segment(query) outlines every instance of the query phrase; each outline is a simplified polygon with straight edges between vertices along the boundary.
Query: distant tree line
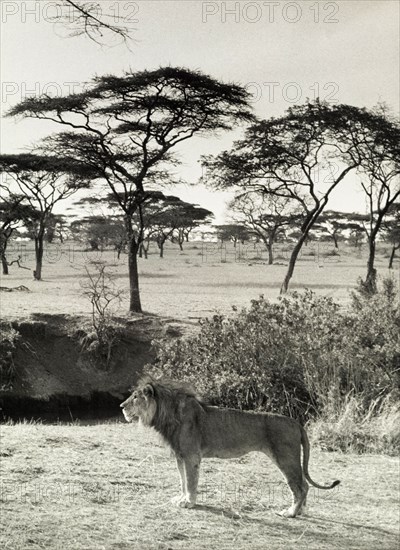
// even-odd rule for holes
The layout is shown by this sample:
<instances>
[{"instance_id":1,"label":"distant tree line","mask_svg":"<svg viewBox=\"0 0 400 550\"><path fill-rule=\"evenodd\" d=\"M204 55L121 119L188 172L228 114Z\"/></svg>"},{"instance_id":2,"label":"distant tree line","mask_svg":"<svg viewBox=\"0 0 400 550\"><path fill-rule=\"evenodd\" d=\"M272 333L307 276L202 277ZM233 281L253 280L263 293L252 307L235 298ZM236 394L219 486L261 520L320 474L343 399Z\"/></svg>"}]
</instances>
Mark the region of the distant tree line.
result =
<instances>
[{"instance_id":1,"label":"distant tree line","mask_svg":"<svg viewBox=\"0 0 400 550\"><path fill-rule=\"evenodd\" d=\"M247 199L244 205L241 198L231 202L229 210L230 216L238 221L231 223L214 226L218 240L222 243L231 242L235 248L238 243L245 244L251 243L255 245L263 243L268 254L268 264L272 265L274 261L274 245L283 243L290 248L299 237L299 218L294 214L290 216L284 216L273 214L269 207L261 211L253 207L247 210ZM308 244L311 241L324 242L331 241L335 251L338 255L342 243L346 243L359 250L363 244L369 244L369 225L370 216L366 214L329 210L322 214L304 244ZM400 248L400 203L394 203L389 210L380 231L380 238L382 242L390 245L390 251L388 268L392 269L396 253Z\"/></svg>"},{"instance_id":2,"label":"distant tree line","mask_svg":"<svg viewBox=\"0 0 400 550\"><path fill-rule=\"evenodd\" d=\"M84 228L92 247L100 247L111 242L119 252L127 251L130 293L130 312L142 312L137 257L146 255L151 241L156 242L162 258L166 240L173 240L181 247L192 230L211 220L211 212L162 191L177 182L172 170L179 162L176 152L181 144L192 138L227 131L241 124L246 126L244 136L227 151L201 159L206 171L202 181L212 188L232 191L234 197L230 205L234 223L216 228L221 237L240 243L250 235L265 244L271 264L274 244L289 234L293 245L281 292L287 292L301 249L316 233L326 232L338 248L340 236L347 230L352 231L358 243L365 234L369 251L365 287L367 292L376 293L376 239L385 230L392 245L393 259L398 246L397 210L400 195L399 172L400 127L383 106L371 110L345 105L329 105L318 100L292 107L281 117L259 120L252 115L248 92L239 85L225 84L200 72L177 67L166 67L151 71L128 72L122 76L98 76L83 92L61 97L29 97L10 109L8 116L48 120L59 125L60 131L39 143L31 152L18 155L0 155L0 164L4 227L1 238L1 255L5 258L7 236L21 218L35 241L36 262L35 279L41 279L44 236L62 235L64 220L54 216L54 206L83 188L96 190L95 202L103 208L103 214L85 215L75 227ZM332 193L338 189L345 193L350 172L357 175L368 206L366 217L338 215L327 208ZM7 221L11 212L14 222Z\"/></svg>"}]
</instances>

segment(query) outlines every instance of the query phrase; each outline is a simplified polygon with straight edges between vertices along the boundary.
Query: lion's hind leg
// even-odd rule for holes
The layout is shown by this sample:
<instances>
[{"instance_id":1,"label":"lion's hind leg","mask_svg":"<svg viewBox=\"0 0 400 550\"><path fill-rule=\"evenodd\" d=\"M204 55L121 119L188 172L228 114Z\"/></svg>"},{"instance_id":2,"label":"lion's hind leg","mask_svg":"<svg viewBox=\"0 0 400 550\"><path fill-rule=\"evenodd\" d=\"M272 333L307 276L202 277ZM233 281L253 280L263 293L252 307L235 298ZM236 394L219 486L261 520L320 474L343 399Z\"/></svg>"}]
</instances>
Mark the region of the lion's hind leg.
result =
<instances>
[{"instance_id":1,"label":"lion's hind leg","mask_svg":"<svg viewBox=\"0 0 400 550\"><path fill-rule=\"evenodd\" d=\"M287 509L280 512L279 515L289 518L293 518L302 513L305 505L308 491L308 485L303 476L300 459L300 456L296 457L290 455L275 460L278 467L285 478L288 485L292 493L292 505Z\"/></svg>"},{"instance_id":2,"label":"lion's hind leg","mask_svg":"<svg viewBox=\"0 0 400 550\"><path fill-rule=\"evenodd\" d=\"M306 487L303 483L301 478L292 476L286 479L288 485L292 493L292 505L287 509L281 511L279 515L289 518L293 518L299 515L305 511L304 507L306 503L306 499L308 490L308 486Z\"/></svg>"}]
</instances>

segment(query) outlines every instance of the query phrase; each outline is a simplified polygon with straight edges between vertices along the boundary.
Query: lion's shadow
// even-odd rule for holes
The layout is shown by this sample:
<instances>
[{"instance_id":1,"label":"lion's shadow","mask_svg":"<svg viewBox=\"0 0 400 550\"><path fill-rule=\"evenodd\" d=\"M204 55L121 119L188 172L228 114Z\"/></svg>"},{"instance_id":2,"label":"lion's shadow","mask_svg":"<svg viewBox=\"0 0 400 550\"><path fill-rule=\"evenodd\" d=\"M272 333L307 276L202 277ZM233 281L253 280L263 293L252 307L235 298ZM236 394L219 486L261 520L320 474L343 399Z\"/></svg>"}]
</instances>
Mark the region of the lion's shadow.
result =
<instances>
[{"instance_id":1,"label":"lion's shadow","mask_svg":"<svg viewBox=\"0 0 400 550\"><path fill-rule=\"evenodd\" d=\"M229 507L198 504L196 510L220 516L222 515L236 521L241 522L264 525L268 524L268 517L272 516L275 520L279 519L285 522L285 529L292 531L298 531L300 524L304 529L304 525L308 523L314 527L322 528L334 524L341 525L346 529L352 530L356 529L360 529L375 533L377 537L384 535L391 537L397 536L393 532L377 527L354 522L349 522L329 519L324 517L314 516L310 515L298 516L294 519L285 518L279 515L277 511L269 510L265 510L263 517L257 518L251 515L251 510L240 512L236 511Z\"/></svg>"},{"instance_id":2,"label":"lion's shadow","mask_svg":"<svg viewBox=\"0 0 400 550\"><path fill-rule=\"evenodd\" d=\"M354 529L354 528L366 530L372 532L374 532L378 534L382 534L391 536L396 537L396 533L377 527L359 523L341 521L337 520L329 519L324 517L324 518L317 516L311 517L310 515L310 519L316 524L331 524L342 525L342 526Z\"/></svg>"},{"instance_id":3,"label":"lion's shadow","mask_svg":"<svg viewBox=\"0 0 400 550\"><path fill-rule=\"evenodd\" d=\"M241 512L236 511L229 507L208 505L196 504L196 511L202 511L213 514L219 516L224 516L229 518L233 520L257 524L264 525L267 521L266 515L264 517L256 518L250 515L252 511L248 510ZM280 517L278 513L274 513L275 519L282 519L282 521L287 521L287 518ZM301 520L306 519L298 516L297 520ZM270 511L266 512L267 514L272 512Z\"/></svg>"}]
</instances>

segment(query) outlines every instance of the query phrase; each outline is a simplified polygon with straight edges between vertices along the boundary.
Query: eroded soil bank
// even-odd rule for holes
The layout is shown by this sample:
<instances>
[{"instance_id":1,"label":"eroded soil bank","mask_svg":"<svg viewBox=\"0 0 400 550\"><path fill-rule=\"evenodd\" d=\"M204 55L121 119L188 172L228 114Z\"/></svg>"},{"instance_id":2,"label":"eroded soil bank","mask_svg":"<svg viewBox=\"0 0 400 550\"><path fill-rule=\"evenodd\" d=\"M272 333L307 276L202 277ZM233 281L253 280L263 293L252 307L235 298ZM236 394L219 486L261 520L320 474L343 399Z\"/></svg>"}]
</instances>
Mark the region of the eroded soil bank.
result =
<instances>
[{"instance_id":1,"label":"eroded soil bank","mask_svg":"<svg viewBox=\"0 0 400 550\"><path fill-rule=\"evenodd\" d=\"M172 320L153 316L119 319L119 336L108 361L104 354L96 348L96 337L89 318L63 315L40 315L36 314L27 320L10 322L16 333L13 352L2 350L1 388L0 395L0 420L30 418L52 421L68 421L87 419L118 417L120 402L129 394L129 389L140 375L144 366L154 358L154 341L165 338L174 338L184 333L186 327Z\"/></svg>"}]
</instances>

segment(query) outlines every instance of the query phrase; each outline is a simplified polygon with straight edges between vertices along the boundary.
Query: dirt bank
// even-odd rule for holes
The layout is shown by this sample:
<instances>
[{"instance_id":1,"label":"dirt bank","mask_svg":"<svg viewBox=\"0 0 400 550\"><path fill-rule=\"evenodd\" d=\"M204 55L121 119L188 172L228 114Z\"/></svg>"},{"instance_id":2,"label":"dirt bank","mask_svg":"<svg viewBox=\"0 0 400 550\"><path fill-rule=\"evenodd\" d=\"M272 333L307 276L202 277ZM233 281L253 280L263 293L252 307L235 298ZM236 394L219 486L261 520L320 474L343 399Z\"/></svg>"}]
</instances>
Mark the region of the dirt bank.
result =
<instances>
[{"instance_id":1,"label":"dirt bank","mask_svg":"<svg viewBox=\"0 0 400 550\"><path fill-rule=\"evenodd\" d=\"M151 316L146 316L130 319L119 319L121 329L118 343L114 348L109 362L91 347L84 344L93 339L93 330L88 317L76 317L64 315L42 315L35 314L27 320L10 322L16 332L15 347L12 352L12 363L6 374L4 368L1 383L0 402L2 418L41 417L68 420L90 416L104 417L118 414L118 406L140 374L145 364L152 360L154 353L153 341L162 338L173 338L185 333L185 326L168 319Z\"/></svg>"}]
</instances>

